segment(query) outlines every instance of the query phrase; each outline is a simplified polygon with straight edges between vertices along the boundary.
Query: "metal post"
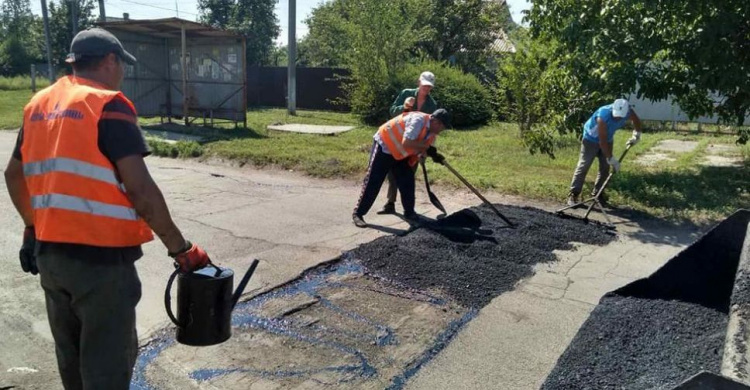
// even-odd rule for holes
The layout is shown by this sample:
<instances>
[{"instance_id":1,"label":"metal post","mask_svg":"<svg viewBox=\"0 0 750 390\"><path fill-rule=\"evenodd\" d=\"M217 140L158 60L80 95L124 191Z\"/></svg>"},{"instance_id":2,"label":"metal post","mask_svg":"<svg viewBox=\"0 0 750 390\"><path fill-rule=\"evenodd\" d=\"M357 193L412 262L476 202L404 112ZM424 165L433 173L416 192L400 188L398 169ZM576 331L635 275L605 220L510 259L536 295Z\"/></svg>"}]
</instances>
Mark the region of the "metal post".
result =
<instances>
[{"instance_id":1,"label":"metal post","mask_svg":"<svg viewBox=\"0 0 750 390\"><path fill-rule=\"evenodd\" d=\"M74 36L76 35L78 31L77 20L77 0L72 0L70 1L71 13L71 17L72 35Z\"/></svg>"},{"instance_id":2,"label":"metal post","mask_svg":"<svg viewBox=\"0 0 750 390\"><path fill-rule=\"evenodd\" d=\"M48 76L50 83L54 83L54 75L52 63L51 47L50 38L49 21L46 0L41 0L42 13L43 17L44 30L45 34L46 52L47 59L48 65Z\"/></svg>"},{"instance_id":3,"label":"metal post","mask_svg":"<svg viewBox=\"0 0 750 390\"><path fill-rule=\"evenodd\" d=\"M31 86L32 92L36 93L36 71L35 64L31 64Z\"/></svg>"},{"instance_id":4,"label":"metal post","mask_svg":"<svg viewBox=\"0 0 750 390\"><path fill-rule=\"evenodd\" d=\"M247 99L248 95L247 86L247 71L246 42L246 38L242 36L242 43L241 41L242 49L242 56L240 60L240 63L243 70L242 72L243 78L243 125L246 130L247 126Z\"/></svg>"},{"instance_id":5,"label":"metal post","mask_svg":"<svg viewBox=\"0 0 750 390\"><path fill-rule=\"evenodd\" d=\"M296 0L289 0L289 4L288 11L289 15L288 28L289 31L288 36L288 113L291 115L296 115Z\"/></svg>"},{"instance_id":6,"label":"metal post","mask_svg":"<svg viewBox=\"0 0 750 390\"><path fill-rule=\"evenodd\" d=\"M101 22L106 22L106 14L105 9L104 0L98 0L99 8L99 14L100 12L99 18Z\"/></svg>"},{"instance_id":7,"label":"metal post","mask_svg":"<svg viewBox=\"0 0 750 390\"><path fill-rule=\"evenodd\" d=\"M186 50L186 32L185 27L183 24L181 27L181 41L182 75L183 99L183 114L185 125L187 126L189 125L188 114L187 86L187 73Z\"/></svg>"}]
</instances>

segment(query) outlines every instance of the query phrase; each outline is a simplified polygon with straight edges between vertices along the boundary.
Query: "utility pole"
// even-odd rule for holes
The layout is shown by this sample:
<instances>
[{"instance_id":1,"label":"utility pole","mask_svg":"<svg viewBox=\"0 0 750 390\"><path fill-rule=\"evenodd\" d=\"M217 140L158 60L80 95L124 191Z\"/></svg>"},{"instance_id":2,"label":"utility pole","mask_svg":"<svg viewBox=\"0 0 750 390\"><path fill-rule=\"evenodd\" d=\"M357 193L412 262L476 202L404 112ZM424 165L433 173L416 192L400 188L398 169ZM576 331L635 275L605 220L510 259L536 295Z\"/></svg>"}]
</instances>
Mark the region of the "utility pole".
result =
<instances>
[{"instance_id":1,"label":"utility pole","mask_svg":"<svg viewBox=\"0 0 750 390\"><path fill-rule=\"evenodd\" d=\"M296 0L289 0L289 4L288 11L289 15L288 28L289 31L288 36L288 113L291 115L296 115Z\"/></svg>"},{"instance_id":2,"label":"utility pole","mask_svg":"<svg viewBox=\"0 0 750 390\"><path fill-rule=\"evenodd\" d=\"M98 0L100 16L99 18L101 22L106 22L106 14L105 9L104 0Z\"/></svg>"},{"instance_id":3,"label":"utility pole","mask_svg":"<svg viewBox=\"0 0 750 390\"><path fill-rule=\"evenodd\" d=\"M78 31L77 20L77 0L70 0L71 14L72 35L74 36L76 35Z\"/></svg>"},{"instance_id":4,"label":"utility pole","mask_svg":"<svg viewBox=\"0 0 750 390\"><path fill-rule=\"evenodd\" d=\"M55 78L53 70L52 62L51 47L50 38L49 21L48 16L47 5L46 0L41 0L41 4L45 37L46 49L46 53L48 65L48 75L50 83L54 83Z\"/></svg>"}]
</instances>

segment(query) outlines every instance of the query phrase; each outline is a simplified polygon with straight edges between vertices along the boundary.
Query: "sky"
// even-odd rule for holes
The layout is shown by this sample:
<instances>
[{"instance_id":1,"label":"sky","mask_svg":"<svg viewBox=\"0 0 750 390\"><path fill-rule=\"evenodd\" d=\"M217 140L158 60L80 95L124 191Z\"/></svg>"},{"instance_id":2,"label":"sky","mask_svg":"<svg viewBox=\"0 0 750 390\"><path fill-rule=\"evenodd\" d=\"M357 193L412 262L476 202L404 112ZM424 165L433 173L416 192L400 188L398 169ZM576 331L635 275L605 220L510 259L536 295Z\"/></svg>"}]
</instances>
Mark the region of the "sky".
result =
<instances>
[{"instance_id":1,"label":"sky","mask_svg":"<svg viewBox=\"0 0 750 390\"><path fill-rule=\"evenodd\" d=\"M179 16L181 18L196 21L198 16L197 0L105 0L105 10L107 15L121 17L124 12L130 13L130 19L153 19ZM314 8L321 4L325 0L296 0L296 35L299 40L307 34L307 27L303 22L309 15ZM276 14L279 20L281 28L281 33L276 43L284 46L288 40L288 0L281 0L276 6ZM520 24L522 16L521 11L530 7L528 0L507 0L514 21ZM41 15L41 0L31 0L32 12ZM95 6L94 14L98 16L98 2L94 0ZM62 0L51 0L57 2Z\"/></svg>"}]
</instances>

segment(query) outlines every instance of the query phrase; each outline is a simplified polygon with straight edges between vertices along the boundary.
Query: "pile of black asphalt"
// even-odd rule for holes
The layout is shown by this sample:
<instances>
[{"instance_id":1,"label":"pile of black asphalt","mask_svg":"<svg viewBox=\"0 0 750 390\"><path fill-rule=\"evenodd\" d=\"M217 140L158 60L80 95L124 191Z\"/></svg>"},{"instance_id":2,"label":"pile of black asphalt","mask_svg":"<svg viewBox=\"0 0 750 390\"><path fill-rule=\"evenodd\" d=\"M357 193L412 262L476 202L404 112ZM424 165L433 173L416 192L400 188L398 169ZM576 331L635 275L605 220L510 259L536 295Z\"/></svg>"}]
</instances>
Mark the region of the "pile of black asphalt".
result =
<instances>
[{"instance_id":1,"label":"pile of black asphalt","mask_svg":"<svg viewBox=\"0 0 750 390\"><path fill-rule=\"evenodd\" d=\"M517 282L533 274L533 266L539 263L547 263L557 260L553 250L569 250L574 248L572 242L599 245L605 245L616 238L613 232L600 224L562 217L536 208L497 205L500 212L512 221L516 227L511 229L489 208L482 206L462 210L442 219L424 222L421 227L402 236L385 236L363 245L353 251L354 258L363 263L370 273L401 283L411 288L441 290L466 307L481 308L495 297L514 288Z\"/></svg>"},{"instance_id":2,"label":"pile of black asphalt","mask_svg":"<svg viewBox=\"0 0 750 390\"><path fill-rule=\"evenodd\" d=\"M726 339L730 305L748 302L750 295L745 273L737 271L750 213L737 213L715 227L682 251L649 277L635 281L604 296L569 345L544 383L543 389L672 389L702 371L719 373Z\"/></svg>"}]
</instances>

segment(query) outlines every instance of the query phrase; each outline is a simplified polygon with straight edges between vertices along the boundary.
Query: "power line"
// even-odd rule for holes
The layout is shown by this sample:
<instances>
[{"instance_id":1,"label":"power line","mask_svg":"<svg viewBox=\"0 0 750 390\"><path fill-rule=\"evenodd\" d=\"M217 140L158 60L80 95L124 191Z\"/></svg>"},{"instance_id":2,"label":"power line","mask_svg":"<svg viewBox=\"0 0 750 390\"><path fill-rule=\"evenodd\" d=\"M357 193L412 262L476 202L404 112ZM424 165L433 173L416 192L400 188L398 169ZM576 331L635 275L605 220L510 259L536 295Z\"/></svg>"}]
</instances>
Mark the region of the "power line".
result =
<instances>
[{"instance_id":1,"label":"power line","mask_svg":"<svg viewBox=\"0 0 750 390\"><path fill-rule=\"evenodd\" d=\"M184 11L179 11L175 9L164 7L162 7L150 4L142 3L130 0L116 0L118 1L130 3L154 8L164 10L175 12L178 12L195 16L201 16L195 13Z\"/></svg>"}]
</instances>

